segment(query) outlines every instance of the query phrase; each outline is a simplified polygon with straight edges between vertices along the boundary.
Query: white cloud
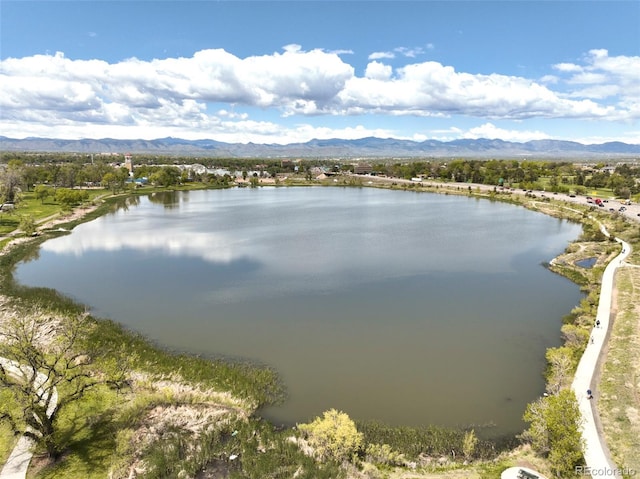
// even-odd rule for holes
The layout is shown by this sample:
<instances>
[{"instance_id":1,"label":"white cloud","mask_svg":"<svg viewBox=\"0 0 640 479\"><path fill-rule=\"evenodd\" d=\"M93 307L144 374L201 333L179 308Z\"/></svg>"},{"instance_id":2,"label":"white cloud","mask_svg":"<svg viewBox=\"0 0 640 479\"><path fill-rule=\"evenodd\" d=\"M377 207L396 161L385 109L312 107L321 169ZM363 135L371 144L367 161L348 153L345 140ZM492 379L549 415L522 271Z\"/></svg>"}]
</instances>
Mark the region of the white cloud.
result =
<instances>
[{"instance_id":1,"label":"white cloud","mask_svg":"<svg viewBox=\"0 0 640 479\"><path fill-rule=\"evenodd\" d=\"M223 117L233 119L240 119L245 120L249 118L249 115L246 113L239 113L232 111L230 111L223 109L219 110L218 110L217 114L219 117Z\"/></svg>"},{"instance_id":2,"label":"white cloud","mask_svg":"<svg viewBox=\"0 0 640 479\"><path fill-rule=\"evenodd\" d=\"M486 123L480 126L472 128L467 131L462 133L462 138L475 139L483 138L492 139L498 139L506 141L525 142L534 140L549 139L549 135L543 132L539 131L513 130L508 130L497 127L491 123Z\"/></svg>"},{"instance_id":3,"label":"white cloud","mask_svg":"<svg viewBox=\"0 0 640 479\"><path fill-rule=\"evenodd\" d=\"M582 71L572 76L568 83L579 84L601 84L607 81L607 76L603 73L588 72Z\"/></svg>"},{"instance_id":4,"label":"white cloud","mask_svg":"<svg viewBox=\"0 0 640 479\"><path fill-rule=\"evenodd\" d=\"M344 113L369 112L423 116L462 115L489 118L523 119L535 117L602 118L613 113L614 108L599 105L589 100L575 101L563 98L546 87L525 78L494 74L490 75L477 75L456 72L452 67L435 62L425 62L412 64L396 69L396 77L384 80L367 77L362 78L354 77L347 81L343 90L339 92L338 106Z\"/></svg>"},{"instance_id":5,"label":"white cloud","mask_svg":"<svg viewBox=\"0 0 640 479\"><path fill-rule=\"evenodd\" d=\"M354 54L354 51L349 49L340 49L336 50L330 50L326 53L339 55L344 54Z\"/></svg>"},{"instance_id":6,"label":"white cloud","mask_svg":"<svg viewBox=\"0 0 640 479\"><path fill-rule=\"evenodd\" d=\"M551 139L551 136L541 131L507 129L498 127L492 123L489 122L482 125L465 129L453 126L446 129L438 129L429 131L430 137L440 141L451 141L457 139L478 139L482 138L493 139L497 139L505 141L524 142L534 140Z\"/></svg>"},{"instance_id":7,"label":"white cloud","mask_svg":"<svg viewBox=\"0 0 640 479\"><path fill-rule=\"evenodd\" d=\"M395 58L395 54L392 52L374 52L369 55L368 58L370 60L387 59L391 59Z\"/></svg>"},{"instance_id":8,"label":"white cloud","mask_svg":"<svg viewBox=\"0 0 640 479\"><path fill-rule=\"evenodd\" d=\"M463 130L455 126L444 129L434 129L429 131L429 138L440 141L450 141L456 139L462 138Z\"/></svg>"},{"instance_id":9,"label":"white cloud","mask_svg":"<svg viewBox=\"0 0 640 479\"><path fill-rule=\"evenodd\" d=\"M616 119L640 119L640 109L638 99L640 95L640 56L619 56L611 57L606 49L595 49L589 51L583 58L584 65L562 64L553 66L561 72L570 74L564 81L573 88L567 95L568 98L581 98L601 101L607 99L612 100L617 107Z\"/></svg>"},{"instance_id":10,"label":"white cloud","mask_svg":"<svg viewBox=\"0 0 640 479\"><path fill-rule=\"evenodd\" d=\"M381 63L376 61L368 63L365 73L365 77L370 79L383 80L387 80L391 77L392 73L392 67Z\"/></svg>"},{"instance_id":11,"label":"white cloud","mask_svg":"<svg viewBox=\"0 0 640 479\"><path fill-rule=\"evenodd\" d=\"M555 118L616 120L640 117L640 84L637 80L640 57L609 57L607 50L591 50L583 59L583 65L568 63L553 65L557 75L546 75L538 82L527 78L497 74L483 75L456 71L453 67L432 61L411 63L395 69L377 60L396 56L393 52L374 52L363 76L356 76L354 67L340 58L339 53L320 50L304 51L300 45L290 44L274 54L240 58L221 49L202 50L189 57L143 60L132 58L111 64L101 60L72 60L60 53L0 60L0 126L4 135L28 136L156 138L169 135L190 138L218 138L224 141L308 141L307 134L323 134L313 127L285 128L272 121L256 121L245 114L232 113L236 107L252 107L264 111L275 110L280 116L382 114L387 116L452 117L457 115L491 120L502 119ZM412 57L432 47L428 46L414 49L399 47L395 53ZM483 134L518 135L517 131L491 130L487 123ZM329 130L332 134L348 136L360 130ZM209 104L219 105L217 115L207 111ZM566 89L562 91L551 89L560 84ZM375 130L365 130L364 136L373 135ZM529 137L542 134L529 131Z\"/></svg>"},{"instance_id":12,"label":"white cloud","mask_svg":"<svg viewBox=\"0 0 640 479\"><path fill-rule=\"evenodd\" d=\"M560 64L555 64L553 67L557 70L563 72L578 72L582 71L582 67L578 65L570 63L558 63Z\"/></svg>"},{"instance_id":13,"label":"white cloud","mask_svg":"<svg viewBox=\"0 0 640 479\"><path fill-rule=\"evenodd\" d=\"M394 51L399 53L404 56L410 58L414 58L425 53L425 48L421 47L411 47L413 48L405 47L398 47L394 49Z\"/></svg>"}]
</instances>

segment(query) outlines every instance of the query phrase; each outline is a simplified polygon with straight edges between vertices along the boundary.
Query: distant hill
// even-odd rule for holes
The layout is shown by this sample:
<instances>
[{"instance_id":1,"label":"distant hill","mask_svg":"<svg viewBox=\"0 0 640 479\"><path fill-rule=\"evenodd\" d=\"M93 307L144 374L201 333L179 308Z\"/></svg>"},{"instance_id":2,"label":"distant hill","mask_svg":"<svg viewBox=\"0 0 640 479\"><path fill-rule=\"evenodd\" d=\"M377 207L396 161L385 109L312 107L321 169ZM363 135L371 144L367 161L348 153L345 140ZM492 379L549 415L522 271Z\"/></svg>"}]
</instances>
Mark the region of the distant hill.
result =
<instances>
[{"instance_id":1,"label":"distant hill","mask_svg":"<svg viewBox=\"0 0 640 479\"><path fill-rule=\"evenodd\" d=\"M334 139L314 139L304 143L279 144L227 143L209 139L189 140L170 137L152 140L134 139L129 140L109 139L91 139L73 140L36 138L14 139L0 136L0 151L41 152L71 152L88 154L111 153L139 153L179 156L231 157L308 158L366 158L387 157L408 158L413 157L438 158L461 157L494 158L538 158L605 159L640 158L640 145L613 142L587 145L575 142L552 140L536 140L523 143L505 141L497 139L464 139L445 142L435 140L417 141L370 137L352 140Z\"/></svg>"}]
</instances>

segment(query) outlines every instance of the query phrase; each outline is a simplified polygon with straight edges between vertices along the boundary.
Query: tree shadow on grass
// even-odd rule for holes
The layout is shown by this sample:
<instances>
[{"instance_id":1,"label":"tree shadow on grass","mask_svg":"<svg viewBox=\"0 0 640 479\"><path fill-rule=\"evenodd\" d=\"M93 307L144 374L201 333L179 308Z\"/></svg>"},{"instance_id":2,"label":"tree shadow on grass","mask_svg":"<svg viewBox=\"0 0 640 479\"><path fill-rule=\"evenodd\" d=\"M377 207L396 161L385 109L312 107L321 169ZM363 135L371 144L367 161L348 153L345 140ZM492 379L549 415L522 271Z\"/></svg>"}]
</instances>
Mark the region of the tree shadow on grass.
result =
<instances>
[{"instance_id":1,"label":"tree shadow on grass","mask_svg":"<svg viewBox=\"0 0 640 479\"><path fill-rule=\"evenodd\" d=\"M44 466L37 477L42 478L54 478L63 477L76 478L105 477L116 449L116 425L115 421L116 409L112 408L97 415L89 417L83 416L81 410L76 411L65 419L65 423L59 432L58 440L65 448L63 454L59 459Z\"/></svg>"},{"instance_id":2,"label":"tree shadow on grass","mask_svg":"<svg viewBox=\"0 0 640 479\"><path fill-rule=\"evenodd\" d=\"M18 218L11 216L7 216L6 214L0 213L0 233L5 234L10 232L14 230L18 227L19 223Z\"/></svg>"}]
</instances>

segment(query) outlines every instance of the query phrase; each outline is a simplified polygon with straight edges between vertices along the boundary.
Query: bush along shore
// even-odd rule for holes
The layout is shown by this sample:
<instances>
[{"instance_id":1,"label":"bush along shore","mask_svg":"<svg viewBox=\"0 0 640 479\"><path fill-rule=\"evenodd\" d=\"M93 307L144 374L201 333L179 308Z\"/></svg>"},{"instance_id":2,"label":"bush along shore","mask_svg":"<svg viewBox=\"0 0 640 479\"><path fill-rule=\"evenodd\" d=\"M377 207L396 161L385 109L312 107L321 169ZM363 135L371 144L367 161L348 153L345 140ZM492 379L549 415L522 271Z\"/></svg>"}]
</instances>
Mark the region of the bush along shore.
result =
<instances>
[{"instance_id":1,"label":"bush along shore","mask_svg":"<svg viewBox=\"0 0 640 479\"><path fill-rule=\"evenodd\" d=\"M598 298L600 276L609 258L617 252L617 245L603 238L586 208L566 207L564 203L471 188L449 187L445 185L381 185L376 186L451 194L462 194L513 203L584 224L584 234L548 267L581 285L586 297L563 320L561 332L566 344L547 351L547 396L531 404L524 417L531 425L519 440L489 441L479 438L474 429L451 430L435 427L394 427L374 422L356 424L343 412L331 410L315 420L291 429L278 429L255 415L259 407L283 401L286 392L276 372L260 365L167 352L116 323L88 315L87 325L73 347L73 352L87 364L90 378L105 378L117 370L122 380L104 381L61 410L50 439L55 442L57 452L53 457L43 443L37 446L38 455L32 466L34 477L121 477L340 478L399 478L411 471L411 477L434 477L497 478L503 469L512 465L531 466L550 476L569 477L572 465L581 464L573 429L560 429L552 421L558 408L571 409L572 399L567 393L578 360L588 340ZM113 210L133 196L128 194L106 199L82 217L42 230L38 237L10 245L0 257L0 281L3 325L10 324L15 316L49 318L49 335L63 334L64 318L85 315L85 308L53 290L16 285L12 273L18 262L37 255L39 244L78 225ZM616 217L603 218L610 230L634 244L638 244L638 229ZM20 416L26 406L3 392L3 409L0 413L17 419L11 427L21 431ZM5 421L0 432L0 445L11 444L11 435ZM49 354L50 341L39 340L33 344ZM596 257L594 266L582 268L575 262ZM549 440L554 434L569 438L568 442ZM358 178L343 186L364 186ZM324 184L300 181L296 184ZM60 395L68 394L61 385ZM1 454L11 449L0 447Z\"/></svg>"}]
</instances>

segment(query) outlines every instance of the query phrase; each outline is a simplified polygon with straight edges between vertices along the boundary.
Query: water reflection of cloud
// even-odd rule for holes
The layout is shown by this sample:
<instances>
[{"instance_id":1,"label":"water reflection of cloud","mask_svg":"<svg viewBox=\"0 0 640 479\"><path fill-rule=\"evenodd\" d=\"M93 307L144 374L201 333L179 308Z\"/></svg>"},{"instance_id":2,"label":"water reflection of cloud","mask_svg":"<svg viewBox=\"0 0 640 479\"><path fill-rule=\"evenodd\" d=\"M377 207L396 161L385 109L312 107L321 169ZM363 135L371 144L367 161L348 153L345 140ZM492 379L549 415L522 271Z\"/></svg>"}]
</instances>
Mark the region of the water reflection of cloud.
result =
<instances>
[{"instance_id":1,"label":"water reflection of cloud","mask_svg":"<svg viewBox=\"0 0 640 479\"><path fill-rule=\"evenodd\" d=\"M79 226L72 234L45 242L41 248L50 253L80 257L91 252L114 252L128 250L179 258L193 258L210 263L230 265L236 260L243 259L259 262L261 267L237 281L231 281L206 292L207 300L229 302L268 297L282 297L295 292L325 294L360 284L411 277L441 271L472 274L476 272L512 274L521 271L521 261L538 250L561 248L566 240L559 225L557 235L552 230L542 239L539 234L541 226L535 217L527 216L528 221L517 222L519 215L483 217L474 203L464 222L455 215L430 217L434 209L412 208L410 204L398 215L398 206L392 207L382 200L374 208L375 216L368 208L357 214L340 202L332 205L314 198L306 199L303 204L293 203L287 190L286 201L275 210L272 203L283 198L261 194L262 202L236 196L252 192L229 192L215 200L182 202L177 210L169 211L145 200L135 208L119 212L115 217L103 218ZM274 220L285 211L291 217L281 225ZM520 256L511 246L521 242L520 251L526 251ZM353 204L370 203L359 196ZM294 213L289 213L288 204L295 204ZM350 195L362 192L349 190ZM481 251L474 245L482 245Z\"/></svg>"},{"instance_id":2,"label":"water reflection of cloud","mask_svg":"<svg viewBox=\"0 0 640 479\"><path fill-rule=\"evenodd\" d=\"M199 258L211 262L230 262L245 255L239 241L227 237L223 234L218 233L183 229L157 229L136 227L125 231L109 226L103 222L95 222L89 227L65 236L45 242L42 246L42 250L59 254L72 255L79 257L91 251L117 251L128 249L144 252L160 252L172 256L186 256Z\"/></svg>"}]
</instances>

